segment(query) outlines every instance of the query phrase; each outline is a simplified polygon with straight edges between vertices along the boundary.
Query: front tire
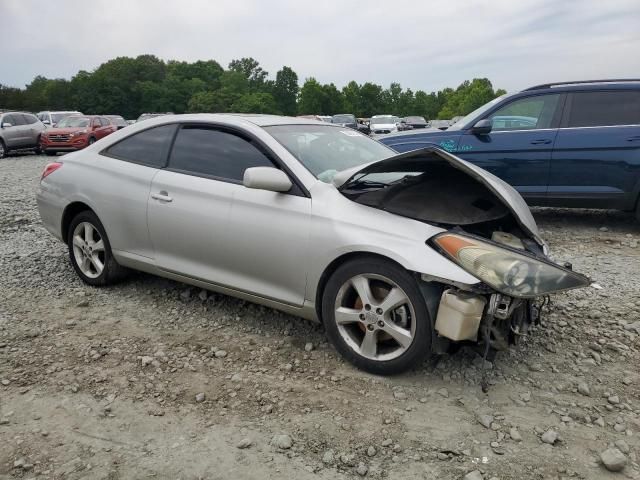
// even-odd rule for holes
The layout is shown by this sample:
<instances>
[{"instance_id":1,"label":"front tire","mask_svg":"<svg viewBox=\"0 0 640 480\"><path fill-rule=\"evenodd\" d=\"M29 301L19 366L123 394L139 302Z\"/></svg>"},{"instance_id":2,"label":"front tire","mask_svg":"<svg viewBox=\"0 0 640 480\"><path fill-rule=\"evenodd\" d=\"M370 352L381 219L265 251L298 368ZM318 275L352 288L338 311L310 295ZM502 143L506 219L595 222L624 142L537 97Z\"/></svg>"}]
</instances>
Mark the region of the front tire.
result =
<instances>
[{"instance_id":1,"label":"front tire","mask_svg":"<svg viewBox=\"0 0 640 480\"><path fill-rule=\"evenodd\" d=\"M91 211L83 211L75 216L71 223L68 231L67 242L71 263L78 276L86 283L93 286L105 286L115 283L123 278L126 273L126 269L118 264L113 257L109 241L103 226L97 216Z\"/></svg>"},{"instance_id":2,"label":"front tire","mask_svg":"<svg viewBox=\"0 0 640 480\"><path fill-rule=\"evenodd\" d=\"M53 151L45 151L45 154L48 156L56 156L57 154L57 152Z\"/></svg>"},{"instance_id":3,"label":"front tire","mask_svg":"<svg viewBox=\"0 0 640 480\"><path fill-rule=\"evenodd\" d=\"M8 151L3 141L1 139L0 141L0 159L1 159L5 158L8 152Z\"/></svg>"},{"instance_id":4,"label":"front tire","mask_svg":"<svg viewBox=\"0 0 640 480\"><path fill-rule=\"evenodd\" d=\"M416 280L404 268L390 261L365 257L347 262L338 268L327 282L322 299L322 316L328 338L341 355L356 367L371 373L385 375L397 374L420 365L431 350L432 327L430 317Z\"/></svg>"}]
</instances>

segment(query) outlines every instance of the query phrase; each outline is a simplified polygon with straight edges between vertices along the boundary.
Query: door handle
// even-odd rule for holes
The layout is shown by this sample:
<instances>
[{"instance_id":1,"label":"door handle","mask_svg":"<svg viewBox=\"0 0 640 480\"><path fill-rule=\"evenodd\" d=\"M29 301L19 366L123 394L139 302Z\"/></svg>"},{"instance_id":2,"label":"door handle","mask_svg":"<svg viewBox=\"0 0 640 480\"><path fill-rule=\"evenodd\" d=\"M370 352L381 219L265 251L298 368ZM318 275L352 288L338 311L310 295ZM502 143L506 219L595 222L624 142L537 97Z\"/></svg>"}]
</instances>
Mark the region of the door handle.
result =
<instances>
[{"instance_id":1,"label":"door handle","mask_svg":"<svg viewBox=\"0 0 640 480\"><path fill-rule=\"evenodd\" d=\"M633 136L626 139L626 140L630 142L639 141L640 141L640 136Z\"/></svg>"},{"instance_id":2,"label":"door handle","mask_svg":"<svg viewBox=\"0 0 640 480\"><path fill-rule=\"evenodd\" d=\"M550 144L553 142L549 139L539 139L529 142L533 145L545 145Z\"/></svg>"},{"instance_id":3,"label":"door handle","mask_svg":"<svg viewBox=\"0 0 640 480\"><path fill-rule=\"evenodd\" d=\"M152 194L151 195L152 198L163 202L172 202L173 198L169 196L167 192L165 191L160 191L160 192Z\"/></svg>"}]
</instances>

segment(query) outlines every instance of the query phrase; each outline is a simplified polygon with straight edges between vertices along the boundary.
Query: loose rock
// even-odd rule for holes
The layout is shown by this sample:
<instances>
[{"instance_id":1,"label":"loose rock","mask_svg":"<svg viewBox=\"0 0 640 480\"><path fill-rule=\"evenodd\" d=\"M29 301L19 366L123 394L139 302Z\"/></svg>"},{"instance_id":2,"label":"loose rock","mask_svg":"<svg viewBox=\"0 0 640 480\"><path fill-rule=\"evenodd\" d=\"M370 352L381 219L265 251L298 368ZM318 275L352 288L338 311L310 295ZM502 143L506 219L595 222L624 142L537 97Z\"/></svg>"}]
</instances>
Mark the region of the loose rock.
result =
<instances>
[{"instance_id":1,"label":"loose rock","mask_svg":"<svg viewBox=\"0 0 640 480\"><path fill-rule=\"evenodd\" d=\"M293 440L289 435L285 434L275 435L272 439L271 443L275 446L280 449L286 450L291 448L293 444Z\"/></svg>"},{"instance_id":2,"label":"loose rock","mask_svg":"<svg viewBox=\"0 0 640 480\"><path fill-rule=\"evenodd\" d=\"M558 441L559 435L557 432L552 429L548 429L541 437L542 442L552 445L556 443Z\"/></svg>"},{"instance_id":3,"label":"loose rock","mask_svg":"<svg viewBox=\"0 0 640 480\"><path fill-rule=\"evenodd\" d=\"M609 448L600 454L600 458L602 462L606 469L613 472L617 472L623 470L627 462L627 459L623 453L617 448Z\"/></svg>"}]
</instances>

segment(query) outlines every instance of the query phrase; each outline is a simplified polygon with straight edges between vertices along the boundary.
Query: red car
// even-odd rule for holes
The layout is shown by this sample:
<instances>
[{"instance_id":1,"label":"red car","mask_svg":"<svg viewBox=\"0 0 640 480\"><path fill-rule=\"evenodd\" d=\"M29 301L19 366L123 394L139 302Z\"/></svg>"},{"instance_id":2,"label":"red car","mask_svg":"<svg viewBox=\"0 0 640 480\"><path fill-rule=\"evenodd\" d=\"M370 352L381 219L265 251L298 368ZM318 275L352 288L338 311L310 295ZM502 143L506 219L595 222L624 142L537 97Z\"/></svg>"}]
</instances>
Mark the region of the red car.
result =
<instances>
[{"instance_id":1,"label":"red car","mask_svg":"<svg viewBox=\"0 0 640 480\"><path fill-rule=\"evenodd\" d=\"M49 155L55 155L59 152L66 152L79 150L112 133L117 131L117 126L111 123L108 119L103 116L89 115L73 115L63 119L57 124L55 128L50 128L43 132L40 138L40 146L42 151Z\"/></svg>"}]
</instances>

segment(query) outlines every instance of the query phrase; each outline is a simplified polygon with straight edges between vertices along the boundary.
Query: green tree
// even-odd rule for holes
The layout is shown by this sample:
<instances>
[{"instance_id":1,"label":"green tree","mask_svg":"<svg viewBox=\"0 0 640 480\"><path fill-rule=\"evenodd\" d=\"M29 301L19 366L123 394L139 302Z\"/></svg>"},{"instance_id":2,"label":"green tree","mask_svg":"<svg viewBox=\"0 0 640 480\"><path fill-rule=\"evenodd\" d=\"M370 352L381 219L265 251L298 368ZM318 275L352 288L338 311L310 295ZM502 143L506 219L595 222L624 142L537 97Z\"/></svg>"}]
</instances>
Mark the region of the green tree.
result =
<instances>
[{"instance_id":1,"label":"green tree","mask_svg":"<svg viewBox=\"0 0 640 480\"><path fill-rule=\"evenodd\" d=\"M489 79L483 78L463 82L454 92L447 95L445 103L439 113L439 118L451 118L455 116L467 114L495 98L502 92L495 92Z\"/></svg>"},{"instance_id":2,"label":"green tree","mask_svg":"<svg viewBox=\"0 0 640 480\"><path fill-rule=\"evenodd\" d=\"M350 81L347 85L343 87L342 91L344 102L344 111L352 113L358 117L364 116L364 113L361 107L360 92L360 86L354 81Z\"/></svg>"},{"instance_id":3,"label":"green tree","mask_svg":"<svg viewBox=\"0 0 640 480\"><path fill-rule=\"evenodd\" d=\"M298 105L298 112L301 114L324 114L323 110L325 94L321 84L314 78L312 77L305 80L305 82L300 90Z\"/></svg>"},{"instance_id":4,"label":"green tree","mask_svg":"<svg viewBox=\"0 0 640 480\"><path fill-rule=\"evenodd\" d=\"M258 90L262 89L268 76L268 72L264 70L259 66L259 62L251 57L243 58L237 60L232 60L229 64L229 70L235 72L241 73L247 81L249 86L253 90Z\"/></svg>"},{"instance_id":5,"label":"green tree","mask_svg":"<svg viewBox=\"0 0 640 480\"><path fill-rule=\"evenodd\" d=\"M10 109L21 110L25 108L24 91L18 88L12 87L7 86L0 84L0 109Z\"/></svg>"},{"instance_id":6,"label":"green tree","mask_svg":"<svg viewBox=\"0 0 640 480\"><path fill-rule=\"evenodd\" d=\"M241 113L273 113L277 112L277 106L274 98L270 93L256 92L251 93L247 93L238 98L231 106L231 111Z\"/></svg>"},{"instance_id":7,"label":"green tree","mask_svg":"<svg viewBox=\"0 0 640 480\"><path fill-rule=\"evenodd\" d=\"M297 111L297 97L299 90L297 74L289 67L283 65L283 68L277 72L275 82L272 90L276 105L279 111L286 115L296 115Z\"/></svg>"},{"instance_id":8,"label":"green tree","mask_svg":"<svg viewBox=\"0 0 640 480\"><path fill-rule=\"evenodd\" d=\"M383 95L383 90L381 86L369 82L365 82L360 89L360 102L362 115L367 117L384 112L386 106Z\"/></svg>"},{"instance_id":9,"label":"green tree","mask_svg":"<svg viewBox=\"0 0 640 480\"><path fill-rule=\"evenodd\" d=\"M322 85L323 96L321 113L325 115L332 115L344 112L345 105L344 98L342 94L333 83L329 84Z\"/></svg>"},{"instance_id":10,"label":"green tree","mask_svg":"<svg viewBox=\"0 0 640 480\"><path fill-rule=\"evenodd\" d=\"M198 61L191 63L180 61L171 60L167 62L167 76L171 76L185 80L189 80L198 79L205 83L206 87L213 90L219 88L220 84L219 80L224 71L220 64L214 60Z\"/></svg>"}]
</instances>

